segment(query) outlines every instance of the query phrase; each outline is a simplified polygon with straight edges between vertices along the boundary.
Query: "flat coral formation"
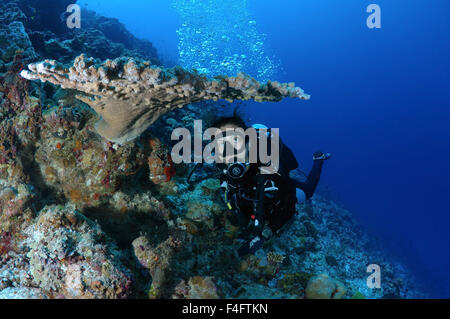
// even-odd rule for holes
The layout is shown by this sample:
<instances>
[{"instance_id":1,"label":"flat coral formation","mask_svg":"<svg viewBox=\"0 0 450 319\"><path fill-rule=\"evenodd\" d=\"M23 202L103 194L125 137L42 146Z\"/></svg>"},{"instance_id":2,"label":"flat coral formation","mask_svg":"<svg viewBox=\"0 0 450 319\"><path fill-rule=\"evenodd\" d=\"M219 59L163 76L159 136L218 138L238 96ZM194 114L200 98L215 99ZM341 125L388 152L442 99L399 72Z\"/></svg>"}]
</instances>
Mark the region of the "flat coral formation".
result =
<instances>
[{"instance_id":1,"label":"flat coral formation","mask_svg":"<svg viewBox=\"0 0 450 319\"><path fill-rule=\"evenodd\" d=\"M214 79L210 79L195 72L188 71L178 67L172 69L150 66L149 62L139 62L133 59L127 60L122 59L108 60L100 66L96 66L93 59L89 59L82 55L75 59L73 66L66 68L61 64L51 60L29 65L29 71L24 71L20 74L25 78L31 80L39 80L61 86L65 89L73 89L90 95L89 97L79 96L78 98L94 109L101 118L96 127L97 132L110 141L120 144L124 144L134 139L140 135L152 124L164 114L188 104L208 100L215 100L224 99L230 102L237 100L248 100L252 99L258 102L277 102L286 97L305 99L310 97L293 84L281 84L277 82L269 82L262 84L250 77L241 73L236 77L218 77Z\"/></svg>"}]
</instances>

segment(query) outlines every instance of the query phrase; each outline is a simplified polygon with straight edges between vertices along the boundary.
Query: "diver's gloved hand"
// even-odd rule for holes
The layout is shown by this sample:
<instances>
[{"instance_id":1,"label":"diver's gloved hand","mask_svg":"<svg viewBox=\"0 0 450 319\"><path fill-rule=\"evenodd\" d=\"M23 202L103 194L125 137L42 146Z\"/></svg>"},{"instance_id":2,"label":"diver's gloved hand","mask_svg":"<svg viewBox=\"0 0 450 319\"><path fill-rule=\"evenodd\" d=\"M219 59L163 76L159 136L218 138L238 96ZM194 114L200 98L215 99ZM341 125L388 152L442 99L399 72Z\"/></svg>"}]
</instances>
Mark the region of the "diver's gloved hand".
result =
<instances>
[{"instance_id":1,"label":"diver's gloved hand","mask_svg":"<svg viewBox=\"0 0 450 319\"><path fill-rule=\"evenodd\" d=\"M245 243L239 248L238 253L240 257L243 257L250 254L253 254L263 246L264 240L265 239L260 236L256 236L256 237L250 240Z\"/></svg>"},{"instance_id":2,"label":"diver's gloved hand","mask_svg":"<svg viewBox=\"0 0 450 319\"><path fill-rule=\"evenodd\" d=\"M261 248L265 242L269 241L273 236L273 233L269 226L265 226L262 231L260 235L253 237L253 239L249 240L240 247L238 251L240 257L242 257L249 254L254 254L257 250Z\"/></svg>"},{"instance_id":3,"label":"diver's gloved hand","mask_svg":"<svg viewBox=\"0 0 450 319\"><path fill-rule=\"evenodd\" d=\"M261 234L265 241L267 241L271 239L273 235L273 232L271 228L267 226L265 226Z\"/></svg>"},{"instance_id":4,"label":"diver's gloved hand","mask_svg":"<svg viewBox=\"0 0 450 319\"><path fill-rule=\"evenodd\" d=\"M331 154L329 153L325 153L318 151L320 152L315 152L313 155L313 160L316 161L322 161L327 160L331 158Z\"/></svg>"}]
</instances>

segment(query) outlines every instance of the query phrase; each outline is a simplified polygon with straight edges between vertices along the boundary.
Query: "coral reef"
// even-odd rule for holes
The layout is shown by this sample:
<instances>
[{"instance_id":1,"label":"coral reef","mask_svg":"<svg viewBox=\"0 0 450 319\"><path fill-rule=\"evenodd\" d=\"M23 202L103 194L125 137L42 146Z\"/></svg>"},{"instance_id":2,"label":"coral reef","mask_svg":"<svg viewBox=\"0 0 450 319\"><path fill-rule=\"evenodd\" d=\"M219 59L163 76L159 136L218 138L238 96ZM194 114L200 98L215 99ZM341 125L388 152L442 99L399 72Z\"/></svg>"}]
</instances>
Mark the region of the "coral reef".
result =
<instances>
[{"instance_id":1,"label":"coral reef","mask_svg":"<svg viewBox=\"0 0 450 319\"><path fill-rule=\"evenodd\" d=\"M235 251L242 243L238 229L229 223L215 168L206 164L196 171L191 182L186 182L189 165L176 165L170 160L171 131L178 127L191 128L194 119L203 119L208 125L221 110L218 98L278 101L287 96L307 99L307 95L293 85L284 85L273 82L263 85L246 76L210 79L179 68L167 69L140 60L157 60L156 52L149 42L136 39L116 20L102 17L83 10L83 29L71 31L64 27L64 20L47 19L47 14L53 15L68 3L64 0L51 1L54 6L45 13L37 0L3 0L0 6L0 298L314 298L419 298L425 296L412 275L359 227L349 212L319 193L309 202L298 207L292 222L254 254L241 259ZM45 78L65 87L27 81L19 75L25 64L41 57L51 57L67 64L83 51L98 59L127 56L101 65L90 59L79 57L71 69L53 61L33 65L30 77ZM383 274L382 289L368 289L366 266L374 263L380 265ZM110 129L113 139L133 140L123 145L111 142L94 132L100 117L99 131ZM94 100L87 96L76 98L79 91L93 95ZM80 78L86 78L86 83L76 82ZM97 110L97 115L83 101ZM115 117L125 116L125 123ZM130 117L138 122L129 123Z\"/></svg>"},{"instance_id":2,"label":"coral reef","mask_svg":"<svg viewBox=\"0 0 450 319\"><path fill-rule=\"evenodd\" d=\"M32 215L33 201L36 195L35 189L30 183L30 179L25 173L23 168L27 166L28 148L37 140L40 122L40 109L38 100L28 95L28 83L24 82L18 77L17 72L22 66L20 56L16 56L8 71L0 76L0 195L0 231L11 232L22 229L26 222Z\"/></svg>"},{"instance_id":3,"label":"coral reef","mask_svg":"<svg viewBox=\"0 0 450 319\"><path fill-rule=\"evenodd\" d=\"M199 183L192 192L184 193L181 197L184 201L186 209L185 217L190 220L207 229L212 230L216 227L216 219L223 215L225 210L219 195L220 183L216 180L210 178Z\"/></svg>"},{"instance_id":4,"label":"coral reef","mask_svg":"<svg viewBox=\"0 0 450 319\"><path fill-rule=\"evenodd\" d=\"M30 249L28 255L30 266L30 274L33 278L33 283L37 285L50 297L81 298L124 298L130 295L132 276L126 267L122 264L120 251L109 240L101 230L98 225L88 219L69 206L65 207L45 207L40 213L36 223L26 229L25 234L29 236L25 243Z\"/></svg>"},{"instance_id":5,"label":"coral reef","mask_svg":"<svg viewBox=\"0 0 450 319\"><path fill-rule=\"evenodd\" d=\"M176 250L180 249L181 245L181 241L171 236L166 240L155 247L152 246L146 237L142 236L132 242L135 254L142 266L149 270L152 279L152 283L149 292L149 298L156 298L164 296L167 282L169 277L171 260Z\"/></svg>"},{"instance_id":6,"label":"coral reef","mask_svg":"<svg viewBox=\"0 0 450 319\"><path fill-rule=\"evenodd\" d=\"M41 140L36 143L35 159L40 168L40 172L47 186L62 192L64 196L79 207L94 206L103 201L105 197L113 195L118 189L123 178L134 173L138 167L144 165L146 155L134 145L129 145L119 148L114 148L112 144L92 135L89 130L92 115L73 108L56 107L46 110L43 115L44 121L41 131ZM80 128L80 122L86 121L86 127Z\"/></svg>"},{"instance_id":7,"label":"coral reef","mask_svg":"<svg viewBox=\"0 0 450 319\"><path fill-rule=\"evenodd\" d=\"M175 289L175 293L172 297L175 299L215 299L219 298L217 288L214 283L213 278L209 277L204 277L196 276L189 279L187 285L184 280L179 283Z\"/></svg>"},{"instance_id":8,"label":"coral reef","mask_svg":"<svg viewBox=\"0 0 450 319\"><path fill-rule=\"evenodd\" d=\"M8 25L0 26L0 59L4 61L12 61L14 57L18 52L22 52L23 57L27 61L31 61L36 60L38 56L35 51L33 47L30 39L27 33L26 33L24 25L19 21L14 21Z\"/></svg>"},{"instance_id":9,"label":"coral reef","mask_svg":"<svg viewBox=\"0 0 450 319\"><path fill-rule=\"evenodd\" d=\"M303 294L307 286L309 281L313 275L305 272L299 272L301 273L288 274L284 275L284 277L277 282L277 287L287 293L292 295L296 295Z\"/></svg>"},{"instance_id":10,"label":"coral reef","mask_svg":"<svg viewBox=\"0 0 450 319\"><path fill-rule=\"evenodd\" d=\"M158 139L153 139L149 141L152 151L148 159L148 163L150 172L149 177L151 181L155 184L159 184L163 183L170 182L172 178L176 173L176 169L174 168L174 164L169 153L169 149L162 144Z\"/></svg>"},{"instance_id":11,"label":"coral reef","mask_svg":"<svg viewBox=\"0 0 450 319\"><path fill-rule=\"evenodd\" d=\"M286 97L306 99L310 97L293 83L285 84L270 81L263 85L247 75L240 74L236 77L218 77L212 80L195 72L190 72L178 67L171 69L150 66L149 62L141 62L131 59L108 60L98 67L94 60L81 55L75 59L73 66L67 68L53 60L28 65L29 71L24 70L20 75L29 80L39 80L61 86L65 89L74 89L90 95L93 97L79 96L78 98L90 106L102 117L96 126L97 132L110 141L120 144L133 140L144 132L147 128L164 114L176 108L180 108L188 104L201 101L225 99L231 102L238 100L248 100L276 102Z\"/></svg>"},{"instance_id":12,"label":"coral reef","mask_svg":"<svg viewBox=\"0 0 450 319\"><path fill-rule=\"evenodd\" d=\"M73 40L75 44L69 43L73 53L78 52L78 54L71 55L71 59L80 54L83 53L96 58L104 60L108 58L116 58L126 56L139 58L149 60L154 64L160 64L157 51L150 41L136 38L133 34L126 29L124 25L114 18L105 17L101 16L90 10L82 9L83 25L81 32L76 32Z\"/></svg>"},{"instance_id":13,"label":"coral reef","mask_svg":"<svg viewBox=\"0 0 450 319\"><path fill-rule=\"evenodd\" d=\"M67 27L66 22L67 15L66 10L67 6L75 2L70 0L3 0L0 4L0 59L5 63L10 63L19 48L23 53L23 58L26 63L35 61L40 57L50 58L65 62L69 62L82 53L101 59L116 58L123 56L134 57L150 60L154 63L160 63L156 50L149 41L138 39L127 30L117 19L104 17L84 8L82 10L82 28L72 30Z\"/></svg>"}]
</instances>

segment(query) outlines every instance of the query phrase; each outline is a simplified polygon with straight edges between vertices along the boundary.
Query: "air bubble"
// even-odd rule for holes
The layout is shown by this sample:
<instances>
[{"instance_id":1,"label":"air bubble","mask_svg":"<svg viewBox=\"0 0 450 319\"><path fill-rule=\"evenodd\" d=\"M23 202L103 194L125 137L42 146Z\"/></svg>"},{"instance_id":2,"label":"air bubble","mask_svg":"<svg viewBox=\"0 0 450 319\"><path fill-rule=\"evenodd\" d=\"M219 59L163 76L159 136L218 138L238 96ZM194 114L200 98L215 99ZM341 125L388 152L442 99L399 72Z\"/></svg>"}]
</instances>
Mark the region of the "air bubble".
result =
<instances>
[{"instance_id":1,"label":"air bubble","mask_svg":"<svg viewBox=\"0 0 450 319\"><path fill-rule=\"evenodd\" d=\"M264 43L266 35L257 31L257 22L250 17L247 0L232 0L228 1L218 0L173 0L173 5L181 17L182 25L177 32L179 39L179 65L189 69L201 69L203 73L209 76L225 75L234 76L240 72L248 73L260 81L265 81L274 76L280 67L279 60L267 54Z\"/></svg>"}]
</instances>

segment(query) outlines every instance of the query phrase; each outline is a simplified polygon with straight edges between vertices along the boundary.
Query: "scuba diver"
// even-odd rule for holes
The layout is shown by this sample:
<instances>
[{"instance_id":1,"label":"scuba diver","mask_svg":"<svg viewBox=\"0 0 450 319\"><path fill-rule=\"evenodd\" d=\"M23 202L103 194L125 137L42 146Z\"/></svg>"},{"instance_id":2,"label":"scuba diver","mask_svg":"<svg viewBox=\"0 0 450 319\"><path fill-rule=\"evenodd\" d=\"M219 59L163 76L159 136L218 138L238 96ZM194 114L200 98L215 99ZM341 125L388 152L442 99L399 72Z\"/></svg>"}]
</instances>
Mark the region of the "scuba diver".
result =
<instances>
[{"instance_id":1,"label":"scuba diver","mask_svg":"<svg viewBox=\"0 0 450 319\"><path fill-rule=\"evenodd\" d=\"M243 256L255 253L267 241L289 222L296 212L296 203L301 203L309 199L313 196L319 181L324 161L329 159L332 155L317 151L313 156L313 166L305 182L298 181L290 177L290 172L298 168L299 164L291 150L280 141L279 146L279 167L276 174L261 174L260 166L267 166L258 160L257 164L233 162L235 163L215 163L219 171L221 186L224 192L224 198L229 210L227 216L231 224L242 229L239 237L246 242L238 250L239 255ZM248 128L243 119L235 112L233 116L220 118L212 126L223 132L232 129L241 128L245 130ZM272 138L270 130L263 125L252 125L259 134L267 134L268 138Z\"/></svg>"}]
</instances>

